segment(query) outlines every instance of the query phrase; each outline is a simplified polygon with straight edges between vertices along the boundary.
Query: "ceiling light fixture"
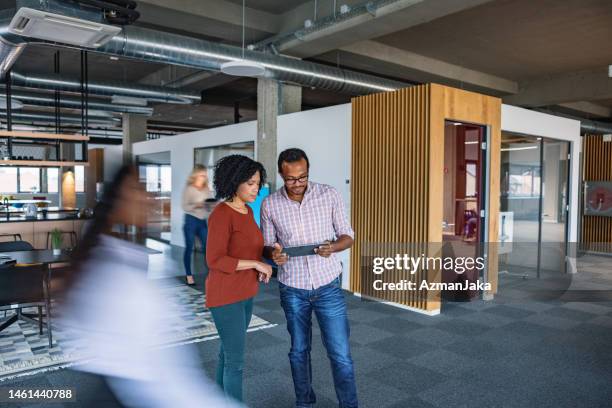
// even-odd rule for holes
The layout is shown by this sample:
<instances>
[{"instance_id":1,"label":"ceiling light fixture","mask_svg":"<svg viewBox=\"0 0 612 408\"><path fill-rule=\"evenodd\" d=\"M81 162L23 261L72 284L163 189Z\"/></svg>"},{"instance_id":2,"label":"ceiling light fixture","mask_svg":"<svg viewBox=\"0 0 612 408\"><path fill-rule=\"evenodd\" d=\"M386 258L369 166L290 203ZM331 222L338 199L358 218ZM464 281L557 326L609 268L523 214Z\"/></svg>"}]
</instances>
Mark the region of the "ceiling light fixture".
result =
<instances>
[{"instance_id":1,"label":"ceiling light fixture","mask_svg":"<svg viewBox=\"0 0 612 408\"><path fill-rule=\"evenodd\" d=\"M262 76L265 72L265 67L261 64L255 61L246 60L245 57L245 0L243 0L242 5L242 58L237 60L226 62L221 65L221 72L228 75L248 77L257 77Z\"/></svg>"}]
</instances>

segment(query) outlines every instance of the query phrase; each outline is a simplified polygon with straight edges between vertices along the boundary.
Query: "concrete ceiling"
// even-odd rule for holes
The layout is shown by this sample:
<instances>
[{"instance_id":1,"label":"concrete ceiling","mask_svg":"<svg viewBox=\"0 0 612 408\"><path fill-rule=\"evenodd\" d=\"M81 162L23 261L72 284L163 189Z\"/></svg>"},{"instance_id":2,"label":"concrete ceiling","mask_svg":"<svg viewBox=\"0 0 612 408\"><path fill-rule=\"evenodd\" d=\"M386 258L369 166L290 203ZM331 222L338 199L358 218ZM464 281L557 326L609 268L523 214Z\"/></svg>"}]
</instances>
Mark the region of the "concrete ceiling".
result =
<instances>
[{"instance_id":1,"label":"concrete ceiling","mask_svg":"<svg viewBox=\"0 0 612 408\"><path fill-rule=\"evenodd\" d=\"M612 0L401 0L382 2L376 13L360 15L302 36L286 35L304 28L304 19L314 19L315 0L246 0L246 44L272 39L284 54L415 83L436 82L503 97L504 102L608 120L612 114L612 79L607 78L607 65L612 63ZM120 80L173 87L183 87L202 92L203 102L199 106L157 105L150 122L179 129L215 126L233 122L236 102L243 121L256 119L256 80L240 79L217 73L123 59L114 61L105 56L89 53L90 80ZM241 44L242 0L138 0L141 16L136 25L228 44ZM53 73L53 48L29 45L14 67L21 72ZM348 96L303 88L302 101L304 110L351 101ZM61 72L75 77L79 75L79 51L61 49ZM333 5L348 4L355 8L366 0L317 0L317 16L322 19L333 14Z\"/></svg>"},{"instance_id":2,"label":"concrete ceiling","mask_svg":"<svg viewBox=\"0 0 612 408\"><path fill-rule=\"evenodd\" d=\"M519 80L607 65L612 62L612 0L498 0L438 19L434 21L378 38L378 42L429 57L514 80Z\"/></svg>"},{"instance_id":3,"label":"concrete ceiling","mask_svg":"<svg viewBox=\"0 0 612 408\"><path fill-rule=\"evenodd\" d=\"M311 2L308 0L285 0L281 1L275 0L245 0L246 6L247 7L256 9L274 14L282 14L295 8L303 4ZM242 6L243 0L227 0L231 2Z\"/></svg>"}]
</instances>

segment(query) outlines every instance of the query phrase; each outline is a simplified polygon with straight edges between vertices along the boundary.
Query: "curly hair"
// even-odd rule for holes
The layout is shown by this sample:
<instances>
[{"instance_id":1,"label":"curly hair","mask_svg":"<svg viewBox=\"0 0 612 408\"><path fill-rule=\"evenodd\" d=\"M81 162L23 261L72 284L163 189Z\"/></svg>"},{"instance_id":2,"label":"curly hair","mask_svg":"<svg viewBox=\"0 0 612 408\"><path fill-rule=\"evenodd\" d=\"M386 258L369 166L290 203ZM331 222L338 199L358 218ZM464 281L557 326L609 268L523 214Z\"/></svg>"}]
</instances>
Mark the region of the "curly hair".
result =
<instances>
[{"instance_id":1,"label":"curly hair","mask_svg":"<svg viewBox=\"0 0 612 408\"><path fill-rule=\"evenodd\" d=\"M258 171L260 175L260 181L259 190L265 182L266 178L266 172L262 164L243 155L230 155L220 159L215 165L214 170L214 178L213 182L217 199L230 199L234 197L238 191L239 185L247 181Z\"/></svg>"}]
</instances>

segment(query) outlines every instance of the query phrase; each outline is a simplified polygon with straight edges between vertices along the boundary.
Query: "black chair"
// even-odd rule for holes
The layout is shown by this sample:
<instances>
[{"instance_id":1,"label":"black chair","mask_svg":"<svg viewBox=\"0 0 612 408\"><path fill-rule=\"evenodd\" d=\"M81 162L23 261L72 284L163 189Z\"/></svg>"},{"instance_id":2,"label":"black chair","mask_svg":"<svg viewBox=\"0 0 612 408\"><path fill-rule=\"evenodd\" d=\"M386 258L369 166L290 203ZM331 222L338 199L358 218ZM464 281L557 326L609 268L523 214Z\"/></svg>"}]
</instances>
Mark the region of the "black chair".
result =
<instances>
[{"instance_id":1,"label":"black chair","mask_svg":"<svg viewBox=\"0 0 612 408\"><path fill-rule=\"evenodd\" d=\"M47 330L49 347L52 347L52 337L48 270L43 264L35 265L21 266L13 264L0 266L0 311L5 311L5 317L0 320L0 332L19 320L30 322L38 325L40 334L43 335L43 324L47 325ZM22 308L38 307L38 314L23 313ZM15 310L15 314L6 317L6 311ZM46 324L43 319L43 307L45 308Z\"/></svg>"},{"instance_id":2,"label":"black chair","mask_svg":"<svg viewBox=\"0 0 612 408\"><path fill-rule=\"evenodd\" d=\"M30 251L34 249L30 243L26 241L11 241L7 242L0 242L0 252L26 251Z\"/></svg>"},{"instance_id":3,"label":"black chair","mask_svg":"<svg viewBox=\"0 0 612 408\"><path fill-rule=\"evenodd\" d=\"M4 234L0 234L0 238L7 237L12 237L13 239L13 241L21 241L22 239L22 238L21 234L17 233L2 233Z\"/></svg>"}]
</instances>

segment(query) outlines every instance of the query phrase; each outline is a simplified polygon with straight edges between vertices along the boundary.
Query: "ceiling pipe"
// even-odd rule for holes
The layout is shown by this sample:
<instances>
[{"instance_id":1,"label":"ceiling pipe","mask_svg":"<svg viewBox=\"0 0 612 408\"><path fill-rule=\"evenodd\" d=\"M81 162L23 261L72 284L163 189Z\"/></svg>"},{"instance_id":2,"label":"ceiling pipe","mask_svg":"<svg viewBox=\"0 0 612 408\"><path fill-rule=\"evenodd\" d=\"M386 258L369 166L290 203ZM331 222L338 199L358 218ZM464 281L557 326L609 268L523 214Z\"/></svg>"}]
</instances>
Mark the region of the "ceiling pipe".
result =
<instances>
[{"instance_id":1,"label":"ceiling pipe","mask_svg":"<svg viewBox=\"0 0 612 408\"><path fill-rule=\"evenodd\" d=\"M272 55L228 45L211 42L196 38L127 25L121 32L104 45L91 51L117 56L164 64L176 65L220 72L222 63L245 60L258 63L266 68L264 77L305 87L316 88L355 95L394 90L411 86L410 84L339 68L278 55ZM10 44L17 46L26 43L35 43L74 48L74 46L12 35L7 30L10 21L4 21L0 26L0 35ZM9 46L2 54L13 55L16 51ZM8 63L6 69L11 68Z\"/></svg>"},{"instance_id":2,"label":"ceiling pipe","mask_svg":"<svg viewBox=\"0 0 612 408\"><path fill-rule=\"evenodd\" d=\"M190 37L156 31L139 27L129 26L103 46L94 51L97 52L165 64L178 65L199 69L219 71L224 62L245 60L258 63L266 68L265 77L302 86L352 94L366 94L374 92L390 91L411 86L410 84L334 67L282 56L272 55L228 45L216 43Z\"/></svg>"},{"instance_id":3,"label":"ceiling pipe","mask_svg":"<svg viewBox=\"0 0 612 408\"><path fill-rule=\"evenodd\" d=\"M14 122L27 123L34 122L38 123L55 124L55 115L46 113L12 112L11 116ZM102 117L92 117L88 121L90 124L107 125L111 126L120 124L120 119L111 117L106 118ZM81 123L81 115L61 115L61 122L74 123ZM6 111L0 111L0 117L4 122L6 119Z\"/></svg>"},{"instance_id":4,"label":"ceiling pipe","mask_svg":"<svg viewBox=\"0 0 612 408\"><path fill-rule=\"evenodd\" d=\"M139 114L147 116L152 116L154 108L148 107L121 105L103 101L96 101L88 100L88 108L96 110L124 113L130 113ZM52 95L39 94L35 93L23 92L12 90L12 98L21 102L25 105L48 106L55 106L55 101ZM76 98L66 98L62 97L60 100L60 107L71 109L81 109L82 105L81 100Z\"/></svg>"},{"instance_id":5,"label":"ceiling pipe","mask_svg":"<svg viewBox=\"0 0 612 408\"><path fill-rule=\"evenodd\" d=\"M120 95L147 99L147 101L166 103L185 104L200 103L201 97L199 93L167 88L158 86L136 85L118 81L90 81L88 84L88 90L89 94L111 96L116 95ZM81 90L81 85L79 80L56 75L25 74L12 71L11 76L12 84L23 87L63 91L79 93Z\"/></svg>"},{"instance_id":6,"label":"ceiling pipe","mask_svg":"<svg viewBox=\"0 0 612 408\"><path fill-rule=\"evenodd\" d=\"M612 134L612 123L607 123L583 119L579 119L581 122L581 134Z\"/></svg>"}]
</instances>

